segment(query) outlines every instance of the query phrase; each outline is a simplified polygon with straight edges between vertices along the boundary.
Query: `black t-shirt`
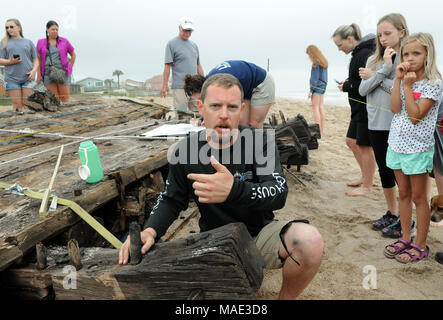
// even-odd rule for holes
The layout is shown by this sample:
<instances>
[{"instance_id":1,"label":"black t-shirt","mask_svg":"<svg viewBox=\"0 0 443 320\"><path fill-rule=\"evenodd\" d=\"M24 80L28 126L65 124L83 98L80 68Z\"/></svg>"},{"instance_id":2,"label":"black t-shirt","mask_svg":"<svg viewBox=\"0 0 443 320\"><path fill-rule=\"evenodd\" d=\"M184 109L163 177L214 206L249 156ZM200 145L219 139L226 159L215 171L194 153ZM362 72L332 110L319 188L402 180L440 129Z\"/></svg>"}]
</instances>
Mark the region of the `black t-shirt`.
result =
<instances>
[{"instance_id":1,"label":"black t-shirt","mask_svg":"<svg viewBox=\"0 0 443 320\"><path fill-rule=\"evenodd\" d=\"M274 216L273 211L280 209L284 206L288 192L286 179L283 173L273 135L263 130L240 126L239 137L231 147L221 150L214 149L207 143L205 130L198 133L193 133L179 142L172 153L173 157L169 156L170 167L165 189L160 195L145 226L154 228L157 233L157 238L160 238L182 210L186 210L191 196L198 206L201 216L199 223L200 231L207 231L233 222L243 222L252 236L257 235L264 226L273 220ZM191 173L206 174L212 174L216 172L210 162L211 154L234 175L234 183L230 193L225 202L217 204L204 204L199 202L192 186L194 182L188 179L187 175Z\"/></svg>"}]
</instances>

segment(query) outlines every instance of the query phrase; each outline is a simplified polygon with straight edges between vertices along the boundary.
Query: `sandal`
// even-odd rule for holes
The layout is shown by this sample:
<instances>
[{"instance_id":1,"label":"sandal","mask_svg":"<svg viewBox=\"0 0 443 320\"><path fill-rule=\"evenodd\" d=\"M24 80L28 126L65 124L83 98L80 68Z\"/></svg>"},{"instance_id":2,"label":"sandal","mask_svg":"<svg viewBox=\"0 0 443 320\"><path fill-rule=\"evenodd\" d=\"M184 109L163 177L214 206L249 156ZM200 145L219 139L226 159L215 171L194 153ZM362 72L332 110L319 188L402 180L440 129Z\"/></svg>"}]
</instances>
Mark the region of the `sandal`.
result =
<instances>
[{"instance_id":1,"label":"sandal","mask_svg":"<svg viewBox=\"0 0 443 320\"><path fill-rule=\"evenodd\" d=\"M410 248L408 249L414 249L420 252L419 256L413 252L409 250L405 250L401 253L405 253L412 259L408 260L402 259L399 255L395 257L396 260L401 263L405 264L410 263L417 262L425 258L429 255L430 248L427 245L425 250L421 247L413 243L410 243Z\"/></svg>"},{"instance_id":2,"label":"sandal","mask_svg":"<svg viewBox=\"0 0 443 320\"><path fill-rule=\"evenodd\" d=\"M401 238L400 238L395 242L386 246L384 250L384 254L387 258L391 259L395 258L398 254L402 253L408 249L410 249L412 244L410 244L412 243ZM396 251L392 252L386 248L391 247L395 249L395 250ZM403 244L403 248L398 245L396 244L400 243Z\"/></svg>"}]
</instances>

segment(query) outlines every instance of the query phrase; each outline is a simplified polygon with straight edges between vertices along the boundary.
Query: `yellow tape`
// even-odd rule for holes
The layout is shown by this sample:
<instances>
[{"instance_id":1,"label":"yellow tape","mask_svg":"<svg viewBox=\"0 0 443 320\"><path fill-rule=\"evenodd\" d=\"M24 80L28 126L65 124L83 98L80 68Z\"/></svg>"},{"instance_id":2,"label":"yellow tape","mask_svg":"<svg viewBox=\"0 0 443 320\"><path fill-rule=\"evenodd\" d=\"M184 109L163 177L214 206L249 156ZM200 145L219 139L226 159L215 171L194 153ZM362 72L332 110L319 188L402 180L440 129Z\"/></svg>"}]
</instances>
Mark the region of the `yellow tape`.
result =
<instances>
[{"instance_id":1,"label":"yellow tape","mask_svg":"<svg viewBox=\"0 0 443 320\"><path fill-rule=\"evenodd\" d=\"M102 225L95 219L86 211L76 203L73 201L61 198L58 198L57 203L68 207L72 210L79 216L95 230L112 245L117 249L121 249L122 243L111 233ZM24 195L34 199L43 199L44 194L27 189L23 191ZM0 188L7 189L11 187L11 185L1 182L0 183Z\"/></svg>"}]
</instances>

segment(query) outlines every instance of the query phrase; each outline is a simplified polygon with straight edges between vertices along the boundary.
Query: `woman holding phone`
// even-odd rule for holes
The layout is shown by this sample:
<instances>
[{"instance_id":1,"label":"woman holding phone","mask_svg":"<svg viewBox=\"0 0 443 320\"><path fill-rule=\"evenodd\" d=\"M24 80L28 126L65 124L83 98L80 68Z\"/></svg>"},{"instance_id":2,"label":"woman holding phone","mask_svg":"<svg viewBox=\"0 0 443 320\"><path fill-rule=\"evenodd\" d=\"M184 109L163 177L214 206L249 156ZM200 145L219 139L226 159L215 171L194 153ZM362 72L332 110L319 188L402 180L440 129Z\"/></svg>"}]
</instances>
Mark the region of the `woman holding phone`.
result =
<instances>
[{"instance_id":1,"label":"woman holding phone","mask_svg":"<svg viewBox=\"0 0 443 320\"><path fill-rule=\"evenodd\" d=\"M346 54L351 54L352 56L349 66L349 75L348 79L337 85L340 91L348 93L348 98L351 109L351 119L346 136L346 143L353 153L361 172L361 178L346 184L357 189L345 192L349 196L360 196L368 194L372 192L373 180L376 164L373 151L369 140L368 127L368 121L366 107L366 98L361 96L358 91L361 81L359 74L359 67L365 67L368 57L373 54L375 47L375 35L369 34L363 38L358 24L354 24L341 26L333 33L332 38L338 49Z\"/></svg>"},{"instance_id":2,"label":"woman holding phone","mask_svg":"<svg viewBox=\"0 0 443 320\"><path fill-rule=\"evenodd\" d=\"M35 46L32 41L23 37L23 29L18 19L8 19L5 24L6 34L0 45L0 65L5 66L5 73L6 89L11 98L13 106L13 110L21 114L26 113L28 109L24 104L28 96L33 93L35 86L35 76L38 70L39 64L38 57Z\"/></svg>"},{"instance_id":3,"label":"woman holding phone","mask_svg":"<svg viewBox=\"0 0 443 320\"><path fill-rule=\"evenodd\" d=\"M37 83L43 80L44 86L62 102L68 102L70 90L71 76L76 57L73 46L71 44L67 39L59 36L59 27L57 22L50 20L46 26L46 38L40 39L37 44L37 50L39 55L40 65L40 71L38 75ZM58 83L50 79L49 71L51 66L64 70L65 77L62 81ZM70 59L67 58L69 54Z\"/></svg>"}]
</instances>

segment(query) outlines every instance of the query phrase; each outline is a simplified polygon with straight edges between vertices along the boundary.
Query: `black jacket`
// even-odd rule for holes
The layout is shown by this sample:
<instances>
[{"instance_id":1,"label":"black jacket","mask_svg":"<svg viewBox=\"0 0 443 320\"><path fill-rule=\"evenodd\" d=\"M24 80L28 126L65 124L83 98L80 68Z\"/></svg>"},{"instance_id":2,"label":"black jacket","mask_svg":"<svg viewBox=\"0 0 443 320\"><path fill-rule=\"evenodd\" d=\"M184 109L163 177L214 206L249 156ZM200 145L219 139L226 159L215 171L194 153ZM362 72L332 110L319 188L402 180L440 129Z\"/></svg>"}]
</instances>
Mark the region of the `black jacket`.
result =
<instances>
[{"instance_id":1,"label":"black jacket","mask_svg":"<svg viewBox=\"0 0 443 320\"><path fill-rule=\"evenodd\" d=\"M353 51L349 67L349 76L347 81L343 85L343 91L348 93L348 97L351 108L351 119L360 122L367 122L366 97L361 96L359 93L359 88L361 81L359 74L359 68L364 67L365 69L367 60L374 52L376 46L375 39L375 35L369 34L363 38Z\"/></svg>"},{"instance_id":2,"label":"black jacket","mask_svg":"<svg viewBox=\"0 0 443 320\"><path fill-rule=\"evenodd\" d=\"M204 130L199 134L194 133L180 141L173 152L174 158L169 157L170 166L165 189L160 195L156 204L153 209L145 226L154 228L157 233L157 239L163 235L182 210L187 208L191 196L198 206L201 215L199 223L201 233L234 222L243 222L252 236L256 236L265 225L272 221L274 217L273 210L281 209L285 204L288 191L286 180L280 162L278 152L273 135L268 142L265 131L240 126L240 134L243 138L236 141L233 146L221 152L210 148L206 141ZM234 183L228 197L224 203L216 204L204 204L199 202L192 186L193 182L186 177L189 173L211 174L216 173L210 162L211 154L234 175Z\"/></svg>"}]
</instances>

